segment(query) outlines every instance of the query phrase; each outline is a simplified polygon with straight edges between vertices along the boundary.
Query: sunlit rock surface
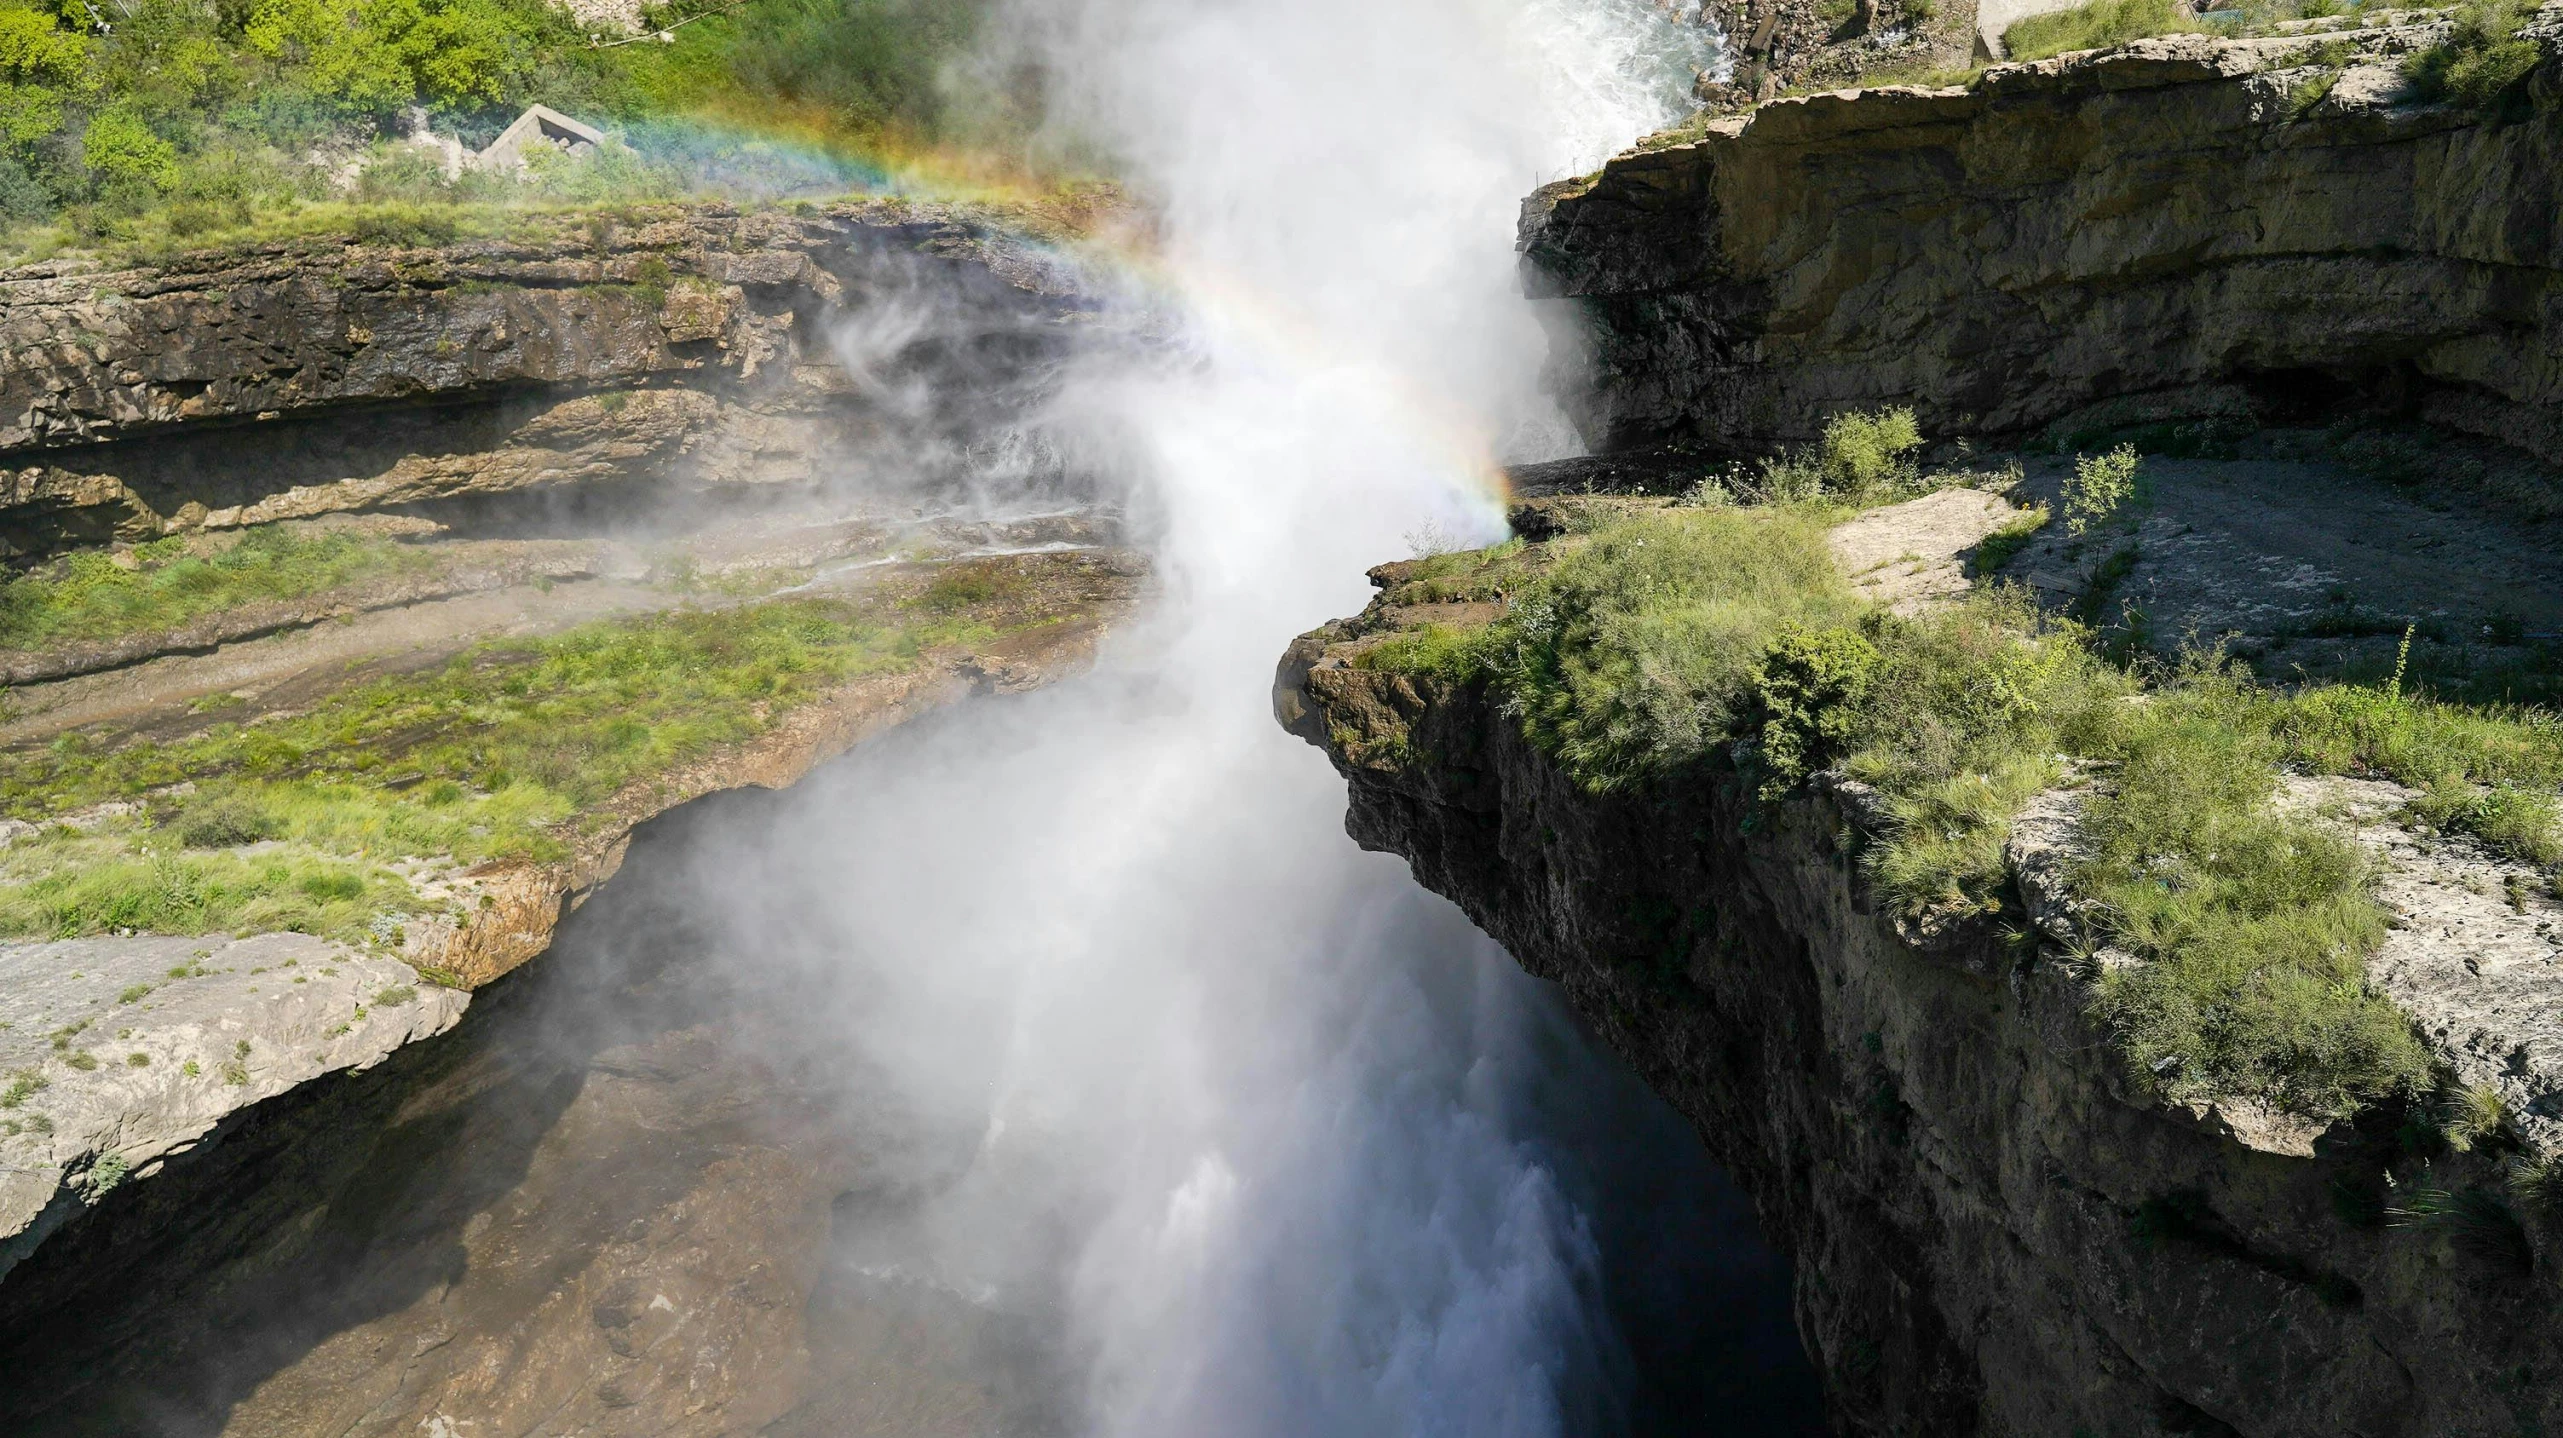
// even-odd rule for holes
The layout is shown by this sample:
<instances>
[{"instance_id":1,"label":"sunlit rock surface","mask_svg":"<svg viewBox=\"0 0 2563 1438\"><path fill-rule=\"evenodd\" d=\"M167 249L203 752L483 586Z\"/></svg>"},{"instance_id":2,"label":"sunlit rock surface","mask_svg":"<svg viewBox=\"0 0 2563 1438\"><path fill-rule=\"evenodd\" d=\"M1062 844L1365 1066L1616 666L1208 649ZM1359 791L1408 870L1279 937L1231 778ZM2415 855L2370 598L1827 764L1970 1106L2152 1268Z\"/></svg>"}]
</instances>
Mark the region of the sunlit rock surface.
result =
<instances>
[{"instance_id":1,"label":"sunlit rock surface","mask_svg":"<svg viewBox=\"0 0 2563 1438\"><path fill-rule=\"evenodd\" d=\"M1577 412L1597 449L1682 439L1745 449L1812 436L1833 412L1910 403L1928 434L1951 436L2264 412L2358 390L2551 458L2563 457L2563 354L2555 328L2563 255L2554 221L2563 171L2550 69L2533 83L2535 117L2514 125L2411 98L2395 66L2439 32L2421 24L2288 39L2225 41L2186 35L1989 71L1972 89L1882 89L1787 98L1710 122L1696 140L1622 154L1593 175L1544 187L1526 203L1520 237L1535 290L1572 299L1593 325L1594 374ZM2323 93L2324 43L2356 51Z\"/></svg>"}]
</instances>

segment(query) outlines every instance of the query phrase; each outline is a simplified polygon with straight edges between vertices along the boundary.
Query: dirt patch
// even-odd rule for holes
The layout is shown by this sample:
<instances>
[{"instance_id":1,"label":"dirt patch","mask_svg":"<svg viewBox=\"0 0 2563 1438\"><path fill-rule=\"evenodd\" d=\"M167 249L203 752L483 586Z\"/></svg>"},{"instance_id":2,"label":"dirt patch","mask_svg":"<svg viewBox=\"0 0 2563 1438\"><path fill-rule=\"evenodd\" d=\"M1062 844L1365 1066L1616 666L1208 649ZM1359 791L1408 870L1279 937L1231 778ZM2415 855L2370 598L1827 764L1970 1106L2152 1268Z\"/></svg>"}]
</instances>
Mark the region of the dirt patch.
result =
<instances>
[{"instance_id":1,"label":"dirt patch","mask_svg":"<svg viewBox=\"0 0 2563 1438\"><path fill-rule=\"evenodd\" d=\"M1864 596L1904 614L1930 602L1965 594L1971 584L1964 561L1989 535L2021 519L2023 512L1998 495L1975 489L1954 488L1868 511L1833 529L1827 540L1838 563Z\"/></svg>"}]
</instances>

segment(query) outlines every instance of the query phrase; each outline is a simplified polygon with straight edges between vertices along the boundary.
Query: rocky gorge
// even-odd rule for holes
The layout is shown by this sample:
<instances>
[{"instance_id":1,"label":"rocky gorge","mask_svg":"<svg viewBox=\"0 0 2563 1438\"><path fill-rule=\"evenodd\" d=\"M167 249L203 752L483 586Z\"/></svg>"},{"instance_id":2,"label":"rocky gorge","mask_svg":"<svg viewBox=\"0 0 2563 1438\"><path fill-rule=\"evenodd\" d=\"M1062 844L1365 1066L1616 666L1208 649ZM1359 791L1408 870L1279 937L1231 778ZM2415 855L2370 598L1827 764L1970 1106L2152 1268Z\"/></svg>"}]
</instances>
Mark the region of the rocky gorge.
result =
<instances>
[{"instance_id":1,"label":"rocky gorge","mask_svg":"<svg viewBox=\"0 0 2563 1438\"><path fill-rule=\"evenodd\" d=\"M12 1372L5 1423L58 1422L97 1399L62 1374L131 1339L129 1286L266 1285L319 1251L270 1246L276 1226L317 1220L369 1160L342 1140L403 1104L465 1102L523 1032L509 976L540 955L659 817L739 787L783 788L871 736L971 695L1020 692L1081 668L1144 581L1110 505L1051 468L990 475L969 449L1017 420L1070 349L1121 342L1018 216L890 200L745 212L719 204L524 218L492 238L324 236L125 265L56 261L0 276L9 480L0 520L19 565L7 663L11 882L34 899L1 951L0 1342ZM69 1312L91 1313L96 1345L59 1343ZM137 1418L111 1403L80 1420L114 1431ZM860 455L891 456L896 473L849 473Z\"/></svg>"},{"instance_id":2,"label":"rocky gorge","mask_svg":"<svg viewBox=\"0 0 2563 1438\"><path fill-rule=\"evenodd\" d=\"M2387 927L2350 989L2389 1001L2426 1052L2435 1087L2332 1119L2235 1096L2167 1097L2181 1058L2135 1064L2102 996L2138 960L2089 894L2092 811L2120 782L2110 764L2066 769L1999 823L1999 893L1978 910L1917 911L1887 895L1879 858L1925 814L1836 767L1775 785L1750 717L1685 766L1599 780L1559 743L1546 662L1593 686L1678 683L1646 668L1652 610L1592 625L1609 654L1523 658L1597 592L1547 588L1553 567L1617 553L1733 505L1827 504L1832 556L1879 633L1992 590L2096 628L2141 675L2175 675L2184 650L2241 661L2284 694L2416 680L2533 700L2554 664L2556 385L2552 328L2556 34L2552 9L2527 29L2544 57L2501 117L2430 102L2408 90L2399 58L2434 42L2428 14L2240 42L2186 34L1986 72L1961 88L1883 87L1776 100L1660 137L1529 198L1520 231L1529 285L1590 323L1591 384L1568 392L1598 456L1514 470L1513 545L1379 566L1370 608L1301 637L1279 665L1276 718L1329 756L1349 788L1348 831L1459 904L1689 1118L1796 1262L1796 1313L1839 1431L1882 1434L2499 1434L2541 1432L2557 1421L2556 1227L2521 1181L2556 1153L2563 976L2552 853L2505 849L2417 820L2422 793L2380 771L2282 767L2268 803L2354 841ZM1831 496L1813 445L1841 416L1893 406L1941 442L1913 500ZM2123 528L2063 526L2092 452L2117 444L2151 479ZM2490 1118L2473 1143L2448 1095L2479 1094ZM2415 463L2392 467L2356 438L2392 432ZM2481 535L2480 556L2443 549L2450 524Z\"/></svg>"}]
</instances>

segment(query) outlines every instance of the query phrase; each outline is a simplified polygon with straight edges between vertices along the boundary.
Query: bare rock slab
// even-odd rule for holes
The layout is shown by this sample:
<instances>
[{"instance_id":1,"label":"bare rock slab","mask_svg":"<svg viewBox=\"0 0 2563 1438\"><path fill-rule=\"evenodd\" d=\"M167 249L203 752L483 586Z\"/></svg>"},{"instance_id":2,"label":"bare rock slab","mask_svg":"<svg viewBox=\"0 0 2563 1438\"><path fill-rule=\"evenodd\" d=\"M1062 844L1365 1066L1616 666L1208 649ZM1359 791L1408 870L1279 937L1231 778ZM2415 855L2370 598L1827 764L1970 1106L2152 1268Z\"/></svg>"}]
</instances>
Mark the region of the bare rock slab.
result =
<instances>
[{"instance_id":1,"label":"bare rock slab","mask_svg":"<svg viewBox=\"0 0 2563 1438\"><path fill-rule=\"evenodd\" d=\"M307 935L280 932L247 938L143 936L0 945L0 1090L17 1098L0 1116L0 1276L59 1226L128 1177L148 1177L165 1159L190 1150L232 1114L327 1073L370 1068L404 1045L451 1029L471 1002L468 993L425 984L408 964Z\"/></svg>"}]
</instances>

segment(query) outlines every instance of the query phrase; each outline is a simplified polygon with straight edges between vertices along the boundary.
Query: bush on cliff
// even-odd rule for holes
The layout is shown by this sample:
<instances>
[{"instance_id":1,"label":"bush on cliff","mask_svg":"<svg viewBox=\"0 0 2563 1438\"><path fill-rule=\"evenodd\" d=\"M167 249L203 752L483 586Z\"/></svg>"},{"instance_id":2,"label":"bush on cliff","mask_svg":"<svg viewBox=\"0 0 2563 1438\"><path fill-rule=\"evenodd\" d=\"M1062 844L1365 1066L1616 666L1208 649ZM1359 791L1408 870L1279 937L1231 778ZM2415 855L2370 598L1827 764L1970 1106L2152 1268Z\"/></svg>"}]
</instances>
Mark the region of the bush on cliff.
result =
<instances>
[{"instance_id":1,"label":"bush on cliff","mask_svg":"<svg viewBox=\"0 0 2563 1438\"><path fill-rule=\"evenodd\" d=\"M2443 100L2505 119L2523 118L2525 109L2522 83L2541 59L2540 47L2517 33L2535 8L2512 0L2470 0L2450 13L2449 33L2440 43L2407 56L2403 72L2424 99Z\"/></svg>"},{"instance_id":2,"label":"bush on cliff","mask_svg":"<svg viewBox=\"0 0 2563 1438\"><path fill-rule=\"evenodd\" d=\"M2010 59L2023 62L2049 58L2061 54L2114 47L2152 36L2196 31L2199 27L2173 0L2098 0L2077 8L2024 18L2009 26L2002 38Z\"/></svg>"},{"instance_id":3,"label":"bush on cliff","mask_svg":"<svg viewBox=\"0 0 2563 1438\"><path fill-rule=\"evenodd\" d=\"M1861 605L1826 551L1822 516L1799 508L1694 508L1650 512L1607 524L1540 578L1482 638L1476 652L1528 734L1590 788L1607 791L1693 764L1727 739L1743 711L1763 656L1775 637L1789 628L1832 630L1857 618Z\"/></svg>"}]
</instances>

